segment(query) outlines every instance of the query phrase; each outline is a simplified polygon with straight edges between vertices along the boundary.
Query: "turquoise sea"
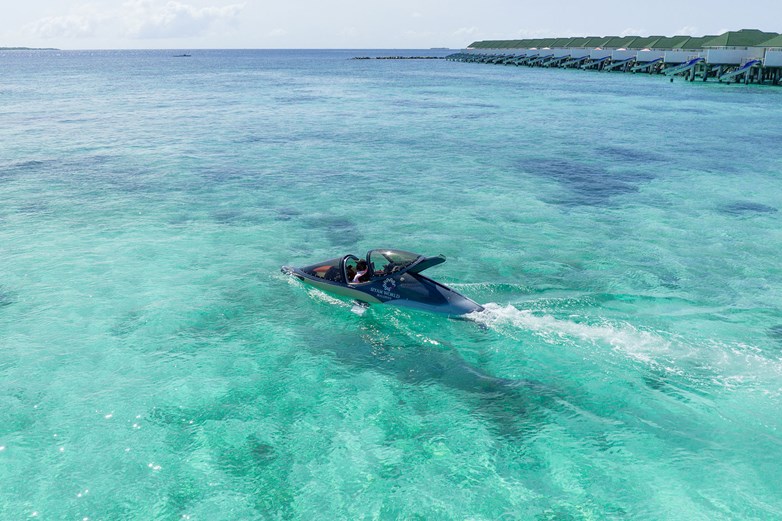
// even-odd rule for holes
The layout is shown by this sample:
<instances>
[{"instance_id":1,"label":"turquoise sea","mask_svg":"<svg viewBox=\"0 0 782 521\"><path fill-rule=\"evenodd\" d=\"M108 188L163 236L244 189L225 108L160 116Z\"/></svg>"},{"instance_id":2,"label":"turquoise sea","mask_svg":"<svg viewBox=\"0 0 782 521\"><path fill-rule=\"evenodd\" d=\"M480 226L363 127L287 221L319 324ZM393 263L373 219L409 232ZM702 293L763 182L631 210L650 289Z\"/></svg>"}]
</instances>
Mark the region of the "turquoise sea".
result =
<instances>
[{"instance_id":1,"label":"turquoise sea","mask_svg":"<svg viewBox=\"0 0 782 521\"><path fill-rule=\"evenodd\" d=\"M782 520L782 88L689 83L653 76L491 66L432 60L350 60L351 56L412 55L413 51L192 51L188 59L174 51L0 52L0 518L4 520L627 520ZM293 281L278 271L282 264L300 265L376 247L396 248L449 258L428 274L488 307L470 322L382 306L357 315L350 304Z\"/></svg>"}]
</instances>

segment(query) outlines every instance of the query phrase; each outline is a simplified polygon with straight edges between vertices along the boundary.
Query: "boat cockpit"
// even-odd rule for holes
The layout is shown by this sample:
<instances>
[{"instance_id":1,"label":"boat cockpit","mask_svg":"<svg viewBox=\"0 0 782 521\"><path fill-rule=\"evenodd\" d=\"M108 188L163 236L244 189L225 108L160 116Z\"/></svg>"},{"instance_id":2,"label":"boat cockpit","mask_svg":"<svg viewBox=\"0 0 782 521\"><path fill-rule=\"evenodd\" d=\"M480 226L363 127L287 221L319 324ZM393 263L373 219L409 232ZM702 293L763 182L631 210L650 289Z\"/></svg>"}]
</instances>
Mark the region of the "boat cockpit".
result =
<instances>
[{"instance_id":1,"label":"boat cockpit","mask_svg":"<svg viewBox=\"0 0 782 521\"><path fill-rule=\"evenodd\" d=\"M443 259L438 262L429 262L425 267L443 262L445 258L437 257L427 258L418 254L400 250L380 249L373 249L367 253L365 259L361 259L354 255L348 254L343 257L331 259L320 263L302 268L305 273L333 282L352 285L361 284L386 277L406 270L417 264L433 259Z\"/></svg>"}]
</instances>

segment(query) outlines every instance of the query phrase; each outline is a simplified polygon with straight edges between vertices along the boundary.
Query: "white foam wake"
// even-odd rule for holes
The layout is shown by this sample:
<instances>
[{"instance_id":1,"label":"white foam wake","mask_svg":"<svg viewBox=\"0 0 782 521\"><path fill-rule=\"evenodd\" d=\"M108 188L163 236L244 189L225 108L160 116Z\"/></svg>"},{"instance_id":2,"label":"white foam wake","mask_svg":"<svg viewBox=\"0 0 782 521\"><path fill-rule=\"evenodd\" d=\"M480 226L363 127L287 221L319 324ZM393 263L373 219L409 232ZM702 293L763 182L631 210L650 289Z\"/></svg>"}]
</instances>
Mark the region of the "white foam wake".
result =
<instances>
[{"instance_id":1,"label":"white foam wake","mask_svg":"<svg viewBox=\"0 0 782 521\"><path fill-rule=\"evenodd\" d=\"M303 283L294 277L286 275L282 275L282 277L289 285L304 288L309 296L314 299L321 302L341 307L350 307L353 305L334 297L318 289Z\"/></svg>"},{"instance_id":2,"label":"white foam wake","mask_svg":"<svg viewBox=\"0 0 782 521\"><path fill-rule=\"evenodd\" d=\"M629 324L613 324L606 322L599 324L582 323L556 318L552 316L519 309L511 305L503 306L493 303L487 303L484 311L470 316L475 321L498 331L512 334L514 329L521 329L533 333L545 341L554 344L559 344L576 341L587 342L597 345L607 345L632 357L647 362L653 361L656 355L660 355L669 351L671 343L660 335L639 329Z\"/></svg>"},{"instance_id":3,"label":"white foam wake","mask_svg":"<svg viewBox=\"0 0 782 521\"><path fill-rule=\"evenodd\" d=\"M314 288L307 288L307 291L310 296L316 300L329 304L341 307L350 307L353 305L334 297L318 289Z\"/></svg>"},{"instance_id":4,"label":"white foam wake","mask_svg":"<svg viewBox=\"0 0 782 521\"><path fill-rule=\"evenodd\" d=\"M782 373L782 359L768 356L751 344L726 343L706 338L686 338L667 332L644 330L625 322L615 322L585 323L519 309L511 305L501 305L490 303L485 305L485 311L469 316L475 321L512 338L531 333L548 343L560 346L581 347L585 345L610 348L614 352L645 364L666 373L689 377L698 381L706 381L728 388L744 385L753 385L757 389L773 389L772 394L782 397L782 388L779 384Z\"/></svg>"}]
</instances>

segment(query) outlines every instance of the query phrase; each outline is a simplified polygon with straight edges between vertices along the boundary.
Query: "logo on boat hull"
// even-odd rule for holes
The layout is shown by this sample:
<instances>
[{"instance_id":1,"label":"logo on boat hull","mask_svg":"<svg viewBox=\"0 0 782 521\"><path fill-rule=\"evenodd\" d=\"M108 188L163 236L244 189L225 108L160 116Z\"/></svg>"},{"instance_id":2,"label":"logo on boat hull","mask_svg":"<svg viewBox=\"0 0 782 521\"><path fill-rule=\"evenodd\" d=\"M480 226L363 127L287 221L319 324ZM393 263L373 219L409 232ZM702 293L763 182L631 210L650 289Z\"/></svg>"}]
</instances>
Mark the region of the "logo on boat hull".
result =
<instances>
[{"instance_id":1,"label":"logo on boat hull","mask_svg":"<svg viewBox=\"0 0 782 521\"><path fill-rule=\"evenodd\" d=\"M382 288L372 287L369 291L380 297L388 299L400 299L402 296L394 292L396 288L397 282L393 279L389 278L384 280L382 284Z\"/></svg>"}]
</instances>

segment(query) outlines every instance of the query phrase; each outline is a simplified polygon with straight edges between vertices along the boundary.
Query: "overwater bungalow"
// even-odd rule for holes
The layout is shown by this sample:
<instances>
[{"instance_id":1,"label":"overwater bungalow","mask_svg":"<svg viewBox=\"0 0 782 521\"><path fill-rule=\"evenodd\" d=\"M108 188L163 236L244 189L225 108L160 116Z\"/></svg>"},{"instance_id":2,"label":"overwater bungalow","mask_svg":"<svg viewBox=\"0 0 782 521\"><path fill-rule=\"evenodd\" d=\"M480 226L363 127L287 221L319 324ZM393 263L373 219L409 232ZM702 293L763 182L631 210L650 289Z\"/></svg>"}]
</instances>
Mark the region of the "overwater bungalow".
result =
<instances>
[{"instance_id":1,"label":"overwater bungalow","mask_svg":"<svg viewBox=\"0 0 782 521\"><path fill-rule=\"evenodd\" d=\"M779 84L782 80L782 34L751 29L742 29L721 34L696 37L682 35L676 36L597 36L525 39L517 40L490 40L474 42L463 51L449 56L450 60L536 67L578 68L586 70L656 73L663 73L670 76L683 76L690 80L716 78L720 81L737 81Z\"/></svg>"}]
</instances>

